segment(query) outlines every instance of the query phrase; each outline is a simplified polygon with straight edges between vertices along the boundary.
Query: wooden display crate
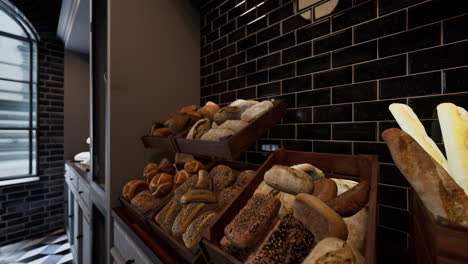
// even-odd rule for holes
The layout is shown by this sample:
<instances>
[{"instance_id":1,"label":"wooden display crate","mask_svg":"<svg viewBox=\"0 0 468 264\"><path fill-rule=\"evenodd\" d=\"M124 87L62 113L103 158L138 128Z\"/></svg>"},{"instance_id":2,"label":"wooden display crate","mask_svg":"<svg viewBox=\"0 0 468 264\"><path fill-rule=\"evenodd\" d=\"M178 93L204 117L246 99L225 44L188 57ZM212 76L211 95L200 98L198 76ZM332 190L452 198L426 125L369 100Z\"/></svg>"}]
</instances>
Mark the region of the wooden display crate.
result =
<instances>
[{"instance_id":1,"label":"wooden display crate","mask_svg":"<svg viewBox=\"0 0 468 264\"><path fill-rule=\"evenodd\" d=\"M153 136L147 135L142 137L141 138L142 142L145 148L148 148L157 149L162 152L179 152L175 144L174 139L175 136L173 135L165 137L161 136Z\"/></svg>"},{"instance_id":2,"label":"wooden display crate","mask_svg":"<svg viewBox=\"0 0 468 264\"><path fill-rule=\"evenodd\" d=\"M285 114L287 110L287 106L284 100L279 100L274 102L273 103L273 108L258 118L254 120L246 127L237 133L223 140L219 141L192 140L187 139L183 136L178 136L174 137L176 146L179 152L195 155L215 157L217 158L233 160L250 147L270 128L278 122Z\"/></svg>"},{"instance_id":3,"label":"wooden display crate","mask_svg":"<svg viewBox=\"0 0 468 264\"><path fill-rule=\"evenodd\" d=\"M287 151L283 149L278 149L272 153L262 166L258 170L256 175L241 194L236 197L229 207L222 213L209 231L205 232L204 237L200 246L207 262L214 263L241 263L237 259L226 253L220 248L219 243L224 235L224 228L230 223L251 197L263 179L265 172L275 165L283 165L290 166L302 163L308 163L312 164L323 171L327 177L346 179L357 181L366 180L370 186L370 192L369 201L367 207L369 216L365 246L363 254L366 259L366 263L371 264L376 263L375 247L376 225L378 163L377 156L365 155L344 155L320 153L291 151Z\"/></svg>"},{"instance_id":4,"label":"wooden display crate","mask_svg":"<svg viewBox=\"0 0 468 264\"><path fill-rule=\"evenodd\" d=\"M143 214L134 208L131 203L122 197L119 197L120 203L124 209L125 211L126 209L127 213L132 215L142 223L146 223L146 221L154 212L159 210L160 209L165 206L172 196L173 195L167 195L167 196L161 199L161 203L156 207L148 212L144 214Z\"/></svg>"},{"instance_id":5,"label":"wooden display crate","mask_svg":"<svg viewBox=\"0 0 468 264\"><path fill-rule=\"evenodd\" d=\"M446 219L433 217L435 216L428 211L414 190L412 190L410 200L411 226L410 254L412 259L412 263L421 264L441 264L450 263L457 264L468 263L468 228L450 223Z\"/></svg>"},{"instance_id":6,"label":"wooden display crate","mask_svg":"<svg viewBox=\"0 0 468 264\"><path fill-rule=\"evenodd\" d=\"M166 232L154 219L155 217L163 207L161 207L157 210L153 211L151 216L146 219L148 224L157 236L157 237L162 238L165 242L171 249L179 254L183 259L189 263L205 263L199 248L197 247L191 250L191 249L186 248L182 240L175 238L171 235ZM252 164L235 161L215 161L209 164L206 168L208 171L213 167L217 165L225 165L237 171L252 170L256 171L259 167L259 165ZM230 207L228 204L223 210L218 212L215 216L215 223L220 215L225 214L226 209Z\"/></svg>"}]
</instances>

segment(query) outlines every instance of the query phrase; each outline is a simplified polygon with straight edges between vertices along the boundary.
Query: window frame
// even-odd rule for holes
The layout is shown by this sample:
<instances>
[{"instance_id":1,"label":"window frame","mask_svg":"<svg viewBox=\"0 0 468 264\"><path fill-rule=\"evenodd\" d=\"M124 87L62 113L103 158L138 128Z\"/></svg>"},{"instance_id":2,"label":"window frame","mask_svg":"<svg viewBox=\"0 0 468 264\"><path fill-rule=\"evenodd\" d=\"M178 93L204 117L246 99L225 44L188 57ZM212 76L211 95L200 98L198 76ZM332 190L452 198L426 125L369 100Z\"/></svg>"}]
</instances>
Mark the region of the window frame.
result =
<instances>
[{"instance_id":1,"label":"window frame","mask_svg":"<svg viewBox=\"0 0 468 264\"><path fill-rule=\"evenodd\" d=\"M16 22L23 30L27 36L21 36L5 32L0 29L0 36L27 42L29 43L29 81L5 78L0 77L0 80L17 83L28 84L29 86L29 126L25 128L23 127L4 127L0 128L2 131L15 130L28 131L29 145L29 174L6 176L0 177L0 182L33 177L37 176L39 173L39 165L40 161L39 156L39 135L38 130L40 122L39 108L39 65L38 54L39 50L38 45L40 38L37 32L27 18L15 7L11 3L1 0L0 1L0 12L3 12ZM33 145L35 145L35 158L33 155ZM35 125L33 124L34 118L36 121ZM34 169L33 168L34 160L35 162ZM33 134L35 130L35 137Z\"/></svg>"}]
</instances>

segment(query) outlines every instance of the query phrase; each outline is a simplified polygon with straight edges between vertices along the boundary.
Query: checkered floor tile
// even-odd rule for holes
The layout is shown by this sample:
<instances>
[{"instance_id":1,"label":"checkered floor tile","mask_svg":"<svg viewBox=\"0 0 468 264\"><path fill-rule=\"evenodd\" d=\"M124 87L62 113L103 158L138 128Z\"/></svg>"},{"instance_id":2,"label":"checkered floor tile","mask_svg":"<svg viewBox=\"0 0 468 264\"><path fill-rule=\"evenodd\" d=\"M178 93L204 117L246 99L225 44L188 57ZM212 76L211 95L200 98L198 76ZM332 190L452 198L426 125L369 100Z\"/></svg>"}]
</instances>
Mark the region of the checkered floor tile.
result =
<instances>
[{"instance_id":1,"label":"checkered floor tile","mask_svg":"<svg viewBox=\"0 0 468 264\"><path fill-rule=\"evenodd\" d=\"M70 264L74 263L73 262L71 250L64 229L60 229L44 237L23 241L5 246L0 248L0 264Z\"/></svg>"}]
</instances>

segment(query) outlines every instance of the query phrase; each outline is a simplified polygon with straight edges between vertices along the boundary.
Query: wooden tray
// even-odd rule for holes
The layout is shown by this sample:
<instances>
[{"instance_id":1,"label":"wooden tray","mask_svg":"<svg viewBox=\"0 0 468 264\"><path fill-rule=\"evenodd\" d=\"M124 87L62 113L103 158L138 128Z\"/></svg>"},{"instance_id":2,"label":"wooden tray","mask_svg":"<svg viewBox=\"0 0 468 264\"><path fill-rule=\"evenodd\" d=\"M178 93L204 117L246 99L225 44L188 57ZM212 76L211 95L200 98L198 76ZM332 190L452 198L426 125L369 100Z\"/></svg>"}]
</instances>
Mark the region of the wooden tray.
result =
<instances>
[{"instance_id":1,"label":"wooden tray","mask_svg":"<svg viewBox=\"0 0 468 264\"><path fill-rule=\"evenodd\" d=\"M258 170L255 176L240 195L236 197L229 207L224 210L223 214L219 217L210 230L204 233L204 238L200 246L206 260L212 263L240 263L237 259L226 253L219 246L219 242L224 235L224 228L230 223L251 197L258 186L263 180L264 173L274 165L283 165L290 166L301 163L309 163L314 165L323 171L327 177L347 179L356 181L365 180L369 183L371 188L368 206L369 218L364 254L367 264L376 264L375 245L376 226L377 192L378 162L377 156L365 155L344 155L320 153L291 151L287 151L283 149L278 149L272 153L262 166Z\"/></svg>"},{"instance_id":2,"label":"wooden tray","mask_svg":"<svg viewBox=\"0 0 468 264\"><path fill-rule=\"evenodd\" d=\"M199 248L197 247L192 250L186 248L182 241L175 238L169 234L153 220L158 213L163 208L161 207L157 210L153 211L151 217L147 218L148 224L157 236L162 238L172 250L178 253L185 260L190 263L205 263ZM256 171L259 167L259 165L239 162L237 161L221 161L216 161L206 166L208 171L213 167L217 165L225 165L235 170L241 171L248 170L252 170ZM229 205L221 211L216 214L214 222L216 222L220 215L224 214L226 210L231 205Z\"/></svg>"},{"instance_id":3,"label":"wooden tray","mask_svg":"<svg viewBox=\"0 0 468 264\"><path fill-rule=\"evenodd\" d=\"M411 229L411 233L410 248L412 263L420 264L447 263L468 263L468 228L450 223L446 220L442 218L435 218L433 214L428 211L414 190L410 194Z\"/></svg>"},{"instance_id":4,"label":"wooden tray","mask_svg":"<svg viewBox=\"0 0 468 264\"><path fill-rule=\"evenodd\" d=\"M237 133L223 140L218 141L191 140L177 135L175 138L176 147L179 152L195 155L208 156L232 160L236 158L254 144L258 138L259 138L271 127L279 121L285 115L287 106L284 100L280 100L273 102L273 108L265 114L251 122L249 125Z\"/></svg>"},{"instance_id":5,"label":"wooden tray","mask_svg":"<svg viewBox=\"0 0 468 264\"><path fill-rule=\"evenodd\" d=\"M142 142L145 148L150 148L157 149L163 152L179 152L176 145L175 146L174 137L176 136L172 135L167 137L159 136L151 136L148 135L141 137Z\"/></svg>"},{"instance_id":6,"label":"wooden tray","mask_svg":"<svg viewBox=\"0 0 468 264\"><path fill-rule=\"evenodd\" d=\"M161 208L165 206L172 196L173 195L169 194L161 200L161 203L153 209L148 212L144 214L143 214L134 208L129 201L128 201L122 197L119 197L119 200L124 210L126 210L128 214L130 214L143 223L146 224L146 220L156 211L160 210Z\"/></svg>"}]
</instances>

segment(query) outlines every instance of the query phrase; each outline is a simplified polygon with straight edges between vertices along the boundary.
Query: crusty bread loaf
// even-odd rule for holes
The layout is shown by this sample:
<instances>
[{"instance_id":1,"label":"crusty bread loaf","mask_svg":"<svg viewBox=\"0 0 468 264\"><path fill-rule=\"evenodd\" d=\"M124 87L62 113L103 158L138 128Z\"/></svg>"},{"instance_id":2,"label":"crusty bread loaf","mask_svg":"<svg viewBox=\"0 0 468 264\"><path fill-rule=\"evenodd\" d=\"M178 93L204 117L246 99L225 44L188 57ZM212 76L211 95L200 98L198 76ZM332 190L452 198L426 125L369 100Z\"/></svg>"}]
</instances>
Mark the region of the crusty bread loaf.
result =
<instances>
[{"instance_id":1,"label":"crusty bread loaf","mask_svg":"<svg viewBox=\"0 0 468 264\"><path fill-rule=\"evenodd\" d=\"M148 190L145 190L140 192L131 200L131 204L136 210L142 214L145 214L154 209L160 204L160 200L154 197Z\"/></svg>"},{"instance_id":2,"label":"crusty bread loaf","mask_svg":"<svg viewBox=\"0 0 468 264\"><path fill-rule=\"evenodd\" d=\"M304 225L314 234L317 242L327 237L331 236L346 240L348 236L348 231L346 225L341 217L332 209L319 199L312 195L301 193L296 196L294 207L294 217L300 221Z\"/></svg>"},{"instance_id":3,"label":"crusty bread loaf","mask_svg":"<svg viewBox=\"0 0 468 264\"><path fill-rule=\"evenodd\" d=\"M304 172L291 168L287 166L279 165L275 165L264 174L264 181L273 188L279 191L286 192L294 195L300 193L312 193L314 188L314 183L312 177Z\"/></svg>"},{"instance_id":4,"label":"crusty bread loaf","mask_svg":"<svg viewBox=\"0 0 468 264\"><path fill-rule=\"evenodd\" d=\"M165 173L160 173L153 177L152 179L149 186L149 191L156 197L163 197L169 194L173 189L174 183L174 178L172 175Z\"/></svg>"},{"instance_id":5,"label":"crusty bread loaf","mask_svg":"<svg viewBox=\"0 0 468 264\"><path fill-rule=\"evenodd\" d=\"M211 128L211 121L208 119L206 118L198 120L194 125L193 125L188 134L186 138L189 139L193 139L197 140L202 138L201 137Z\"/></svg>"},{"instance_id":6,"label":"crusty bread loaf","mask_svg":"<svg viewBox=\"0 0 468 264\"><path fill-rule=\"evenodd\" d=\"M146 182L142 180L133 180L124 185L124 187L122 193L123 198L127 200L127 201L131 201L136 195L142 191L147 190L149 186L150 185Z\"/></svg>"},{"instance_id":7,"label":"crusty bread loaf","mask_svg":"<svg viewBox=\"0 0 468 264\"><path fill-rule=\"evenodd\" d=\"M191 222L188 227L184 234L182 236L184 243L187 248L194 248L198 243L201 239L204 231L207 228L211 225L214 218L215 213L213 212L207 212L205 213L200 215Z\"/></svg>"},{"instance_id":8,"label":"crusty bread loaf","mask_svg":"<svg viewBox=\"0 0 468 264\"><path fill-rule=\"evenodd\" d=\"M204 170L200 170L198 173L198 177L197 181L194 186L197 189L203 189L211 191L212 189L212 185L213 185L211 176L208 172Z\"/></svg>"},{"instance_id":9,"label":"crusty bread loaf","mask_svg":"<svg viewBox=\"0 0 468 264\"><path fill-rule=\"evenodd\" d=\"M204 117L209 118L207 119L213 120L213 118L215 114L220 108L216 103L209 101L204 106L198 109L198 111L204 115Z\"/></svg>"},{"instance_id":10,"label":"crusty bread loaf","mask_svg":"<svg viewBox=\"0 0 468 264\"><path fill-rule=\"evenodd\" d=\"M240 187L236 186L231 186L233 187L229 187L225 188L218 193L218 199L217 208L220 210L224 209L227 206L231 203L232 203L233 199L240 193L242 189Z\"/></svg>"},{"instance_id":11,"label":"crusty bread loaf","mask_svg":"<svg viewBox=\"0 0 468 264\"><path fill-rule=\"evenodd\" d=\"M460 225L468 226L468 198L461 187L448 175L447 171L436 162L430 156L410 135L399 129L392 128L384 131L382 135L390 150L393 159L398 168L416 191L418 195L428 210L436 216L440 216Z\"/></svg>"},{"instance_id":12,"label":"crusty bread loaf","mask_svg":"<svg viewBox=\"0 0 468 264\"><path fill-rule=\"evenodd\" d=\"M234 131L234 133L237 133L243 129L248 126L249 123L245 121L241 120L227 120L218 127L221 129L228 129Z\"/></svg>"},{"instance_id":13,"label":"crusty bread loaf","mask_svg":"<svg viewBox=\"0 0 468 264\"><path fill-rule=\"evenodd\" d=\"M219 141L224 138L226 138L234 134L234 131L230 129L218 128L211 128L200 138L201 140L212 141Z\"/></svg>"},{"instance_id":14,"label":"crusty bread loaf","mask_svg":"<svg viewBox=\"0 0 468 264\"><path fill-rule=\"evenodd\" d=\"M311 164L307 163L303 163L301 164L297 164L293 166L290 167L304 172L308 174L312 177L314 181L316 181L325 177L324 173L319 169Z\"/></svg>"},{"instance_id":15,"label":"crusty bread loaf","mask_svg":"<svg viewBox=\"0 0 468 264\"><path fill-rule=\"evenodd\" d=\"M314 239L314 235L304 226L291 215L287 215L282 217L278 223L275 226L266 239L253 254L251 254L245 263L248 264L286 264L301 263L315 244Z\"/></svg>"},{"instance_id":16,"label":"crusty bread loaf","mask_svg":"<svg viewBox=\"0 0 468 264\"><path fill-rule=\"evenodd\" d=\"M274 189L267 184L266 185L265 181L262 181L255 191L254 194L263 194L273 196L278 196L280 192L281 191L277 191L279 190Z\"/></svg>"},{"instance_id":17,"label":"crusty bread loaf","mask_svg":"<svg viewBox=\"0 0 468 264\"><path fill-rule=\"evenodd\" d=\"M294 210L294 204L295 196L287 193L282 192L278 195L281 203L281 206L278 213L279 216L283 216L289 214L293 214Z\"/></svg>"},{"instance_id":18,"label":"crusty bread loaf","mask_svg":"<svg viewBox=\"0 0 468 264\"><path fill-rule=\"evenodd\" d=\"M235 186L242 187L246 186L252 179L255 176L256 172L252 170L245 170L238 175L233 185Z\"/></svg>"},{"instance_id":19,"label":"crusty bread loaf","mask_svg":"<svg viewBox=\"0 0 468 264\"><path fill-rule=\"evenodd\" d=\"M259 194L256 194L250 198L246 205L240 211L224 230L225 236L236 246L242 248L253 248L257 242L261 240L271 224L273 219L276 217L280 204L279 200L271 196Z\"/></svg>"},{"instance_id":20,"label":"crusty bread loaf","mask_svg":"<svg viewBox=\"0 0 468 264\"><path fill-rule=\"evenodd\" d=\"M368 203L370 191L370 185L365 181L361 181L361 182L349 190L345 192L339 196L325 202L328 206L338 213L341 217L348 217L353 215L359 211Z\"/></svg>"},{"instance_id":21,"label":"crusty bread loaf","mask_svg":"<svg viewBox=\"0 0 468 264\"><path fill-rule=\"evenodd\" d=\"M220 243L222 250L235 258L240 261L241 261L245 260L248 256L248 254L249 250L240 248L233 245L231 241L224 236L221 240Z\"/></svg>"},{"instance_id":22,"label":"crusty bread loaf","mask_svg":"<svg viewBox=\"0 0 468 264\"><path fill-rule=\"evenodd\" d=\"M217 125L221 125L223 123L228 120L239 120L240 118L240 108L233 106L226 106L228 107L224 107L218 110L214 116L214 121Z\"/></svg>"},{"instance_id":23,"label":"crusty bread loaf","mask_svg":"<svg viewBox=\"0 0 468 264\"><path fill-rule=\"evenodd\" d=\"M468 194L468 112L462 108L450 103L443 103L438 106L437 110L445 148L448 160L448 171L454 180L464 191L467 196Z\"/></svg>"},{"instance_id":24,"label":"crusty bread loaf","mask_svg":"<svg viewBox=\"0 0 468 264\"><path fill-rule=\"evenodd\" d=\"M242 113L241 118L241 119L245 121L250 122L266 113L268 111L273 107L273 103L270 101L263 101L261 102L256 104L247 109L246 111Z\"/></svg>"},{"instance_id":25,"label":"crusty bread loaf","mask_svg":"<svg viewBox=\"0 0 468 264\"><path fill-rule=\"evenodd\" d=\"M212 191L204 189L196 189L196 188L188 191L181 197L180 202L184 204L195 203L216 203L217 201L217 197Z\"/></svg>"},{"instance_id":26,"label":"crusty bread loaf","mask_svg":"<svg viewBox=\"0 0 468 264\"><path fill-rule=\"evenodd\" d=\"M346 242L351 246L359 250L363 250L364 246L365 239L367 235L368 219L368 212L366 208L364 208L352 216L343 218L343 220L346 224L348 231L348 238Z\"/></svg>"},{"instance_id":27,"label":"crusty bread loaf","mask_svg":"<svg viewBox=\"0 0 468 264\"><path fill-rule=\"evenodd\" d=\"M215 191L220 191L227 187L231 186L234 182L236 180L236 176L231 168L227 166L223 165L217 165L210 171L209 175L211 176L213 183L213 187Z\"/></svg>"},{"instance_id":28,"label":"crusty bread loaf","mask_svg":"<svg viewBox=\"0 0 468 264\"><path fill-rule=\"evenodd\" d=\"M198 179L198 175L194 174L181 185L175 189L174 193L178 195L182 195L184 194L196 184Z\"/></svg>"},{"instance_id":29,"label":"crusty bread loaf","mask_svg":"<svg viewBox=\"0 0 468 264\"><path fill-rule=\"evenodd\" d=\"M240 103L236 105L236 106L240 108L241 115L243 113L250 108L258 103L258 101L251 100L247 100L245 101Z\"/></svg>"},{"instance_id":30,"label":"crusty bread loaf","mask_svg":"<svg viewBox=\"0 0 468 264\"><path fill-rule=\"evenodd\" d=\"M305 264L325 264L329 263L356 264L364 264L365 260L363 256L354 248L342 240L334 237L329 237L324 239L317 244L312 251L302 263Z\"/></svg>"}]
</instances>

